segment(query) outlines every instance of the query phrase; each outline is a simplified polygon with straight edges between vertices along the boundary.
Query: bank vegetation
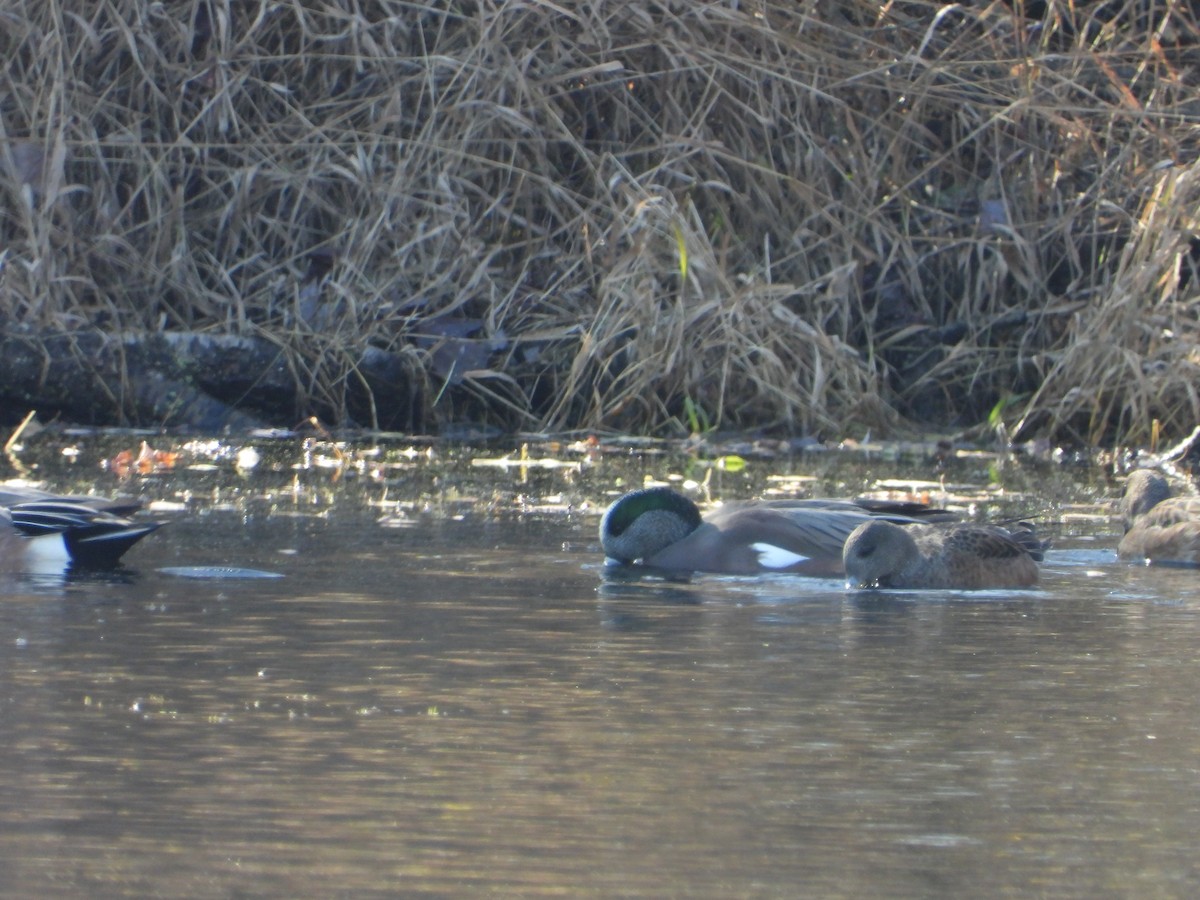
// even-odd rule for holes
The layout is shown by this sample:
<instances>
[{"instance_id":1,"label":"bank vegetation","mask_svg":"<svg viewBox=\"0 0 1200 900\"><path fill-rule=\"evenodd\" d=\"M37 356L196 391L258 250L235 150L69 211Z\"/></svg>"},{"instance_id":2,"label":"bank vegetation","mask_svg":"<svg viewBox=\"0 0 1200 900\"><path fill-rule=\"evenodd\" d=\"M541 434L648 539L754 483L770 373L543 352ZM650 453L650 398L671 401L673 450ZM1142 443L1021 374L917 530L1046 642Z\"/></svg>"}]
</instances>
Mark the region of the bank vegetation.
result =
<instances>
[{"instance_id":1,"label":"bank vegetation","mask_svg":"<svg viewBox=\"0 0 1200 900\"><path fill-rule=\"evenodd\" d=\"M27 350L38 379L0 376L0 403L14 415L39 402L68 417L167 425L187 420L191 388L251 420L288 424L311 414L331 423L430 431L464 421L507 428L675 433L721 426L829 436L1005 428L1007 435L1088 443L1145 438L1154 423L1185 434L1199 420L1200 23L1190 2L897 3L700 0L597 0L587 3L435 1L10 0L0 13L0 334ZM79 409L55 373L102 388ZM139 406L152 379L169 386Z\"/></svg>"}]
</instances>

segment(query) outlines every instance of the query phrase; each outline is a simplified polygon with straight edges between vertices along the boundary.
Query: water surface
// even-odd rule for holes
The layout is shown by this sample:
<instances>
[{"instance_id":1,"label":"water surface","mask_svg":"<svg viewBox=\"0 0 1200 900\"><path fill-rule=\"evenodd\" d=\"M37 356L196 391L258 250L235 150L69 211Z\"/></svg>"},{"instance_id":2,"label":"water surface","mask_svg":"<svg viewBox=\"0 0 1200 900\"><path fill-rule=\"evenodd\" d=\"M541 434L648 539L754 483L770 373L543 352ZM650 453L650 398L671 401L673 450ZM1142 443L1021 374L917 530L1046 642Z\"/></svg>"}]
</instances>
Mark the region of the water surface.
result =
<instances>
[{"instance_id":1,"label":"water surface","mask_svg":"<svg viewBox=\"0 0 1200 900\"><path fill-rule=\"evenodd\" d=\"M409 477L350 485L266 473L190 500L113 575L85 573L10 579L0 610L0 883L6 896L758 896L1192 896L1200 885L1200 722L1193 712L1200 689L1200 611L1194 572L1120 565L1103 519L1058 526L1040 590L974 594L848 592L836 581L702 577L679 583L606 574L594 535L602 483L566 470L524 482L504 468L480 481ZM180 579L159 569L206 564L250 567L283 573L280 580ZM195 474L142 483L165 498ZM966 468L957 477L987 481L987 469Z\"/></svg>"}]
</instances>

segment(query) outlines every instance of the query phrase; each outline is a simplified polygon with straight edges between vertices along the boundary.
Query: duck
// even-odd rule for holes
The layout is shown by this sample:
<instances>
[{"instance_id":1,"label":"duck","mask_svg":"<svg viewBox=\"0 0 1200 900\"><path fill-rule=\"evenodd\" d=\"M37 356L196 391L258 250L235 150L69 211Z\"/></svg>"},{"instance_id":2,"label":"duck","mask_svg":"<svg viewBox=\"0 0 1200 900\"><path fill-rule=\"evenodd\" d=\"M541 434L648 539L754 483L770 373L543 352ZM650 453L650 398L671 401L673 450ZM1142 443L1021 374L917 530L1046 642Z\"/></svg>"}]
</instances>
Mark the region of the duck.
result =
<instances>
[{"instance_id":1,"label":"duck","mask_svg":"<svg viewBox=\"0 0 1200 900\"><path fill-rule=\"evenodd\" d=\"M1123 559L1135 559L1150 563L1193 566L1200 565L1200 498L1173 496L1168 480L1160 473L1147 469L1139 469L1130 474L1120 506L1124 527L1124 534L1118 546L1118 556Z\"/></svg>"},{"instance_id":2,"label":"duck","mask_svg":"<svg viewBox=\"0 0 1200 900\"><path fill-rule=\"evenodd\" d=\"M1032 524L1023 521L1009 528L998 525L975 525L963 524L946 527L915 525L904 527L885 521L872 521L859 526L848 536L843 549L843 563L849 581L858 587L886 588L965 589L1026 588L1035 586L1040 578L1037 563L1043 559L1046 543L1038 539Z\"/></svg>"},{"instance_id":3,"label":"duck","mask_svg":"<svg viewBox=\"0 0 1200 900\"><path fill-rule=\"evenodd\" d=\"M638 565L662 572L755 575L774 572L822 577L843 576L842 548L847 536L860 524L880 517L899 524L956 518L952 512L916 502L873 500L841 500L819 499L764 501L724 505L703 516L694 501L669 487L657 486L627 492L610 505L602 517L599 532L602 546L609 563L628 566Z\"/></svg>"},{"instance_id":4,"label":"duck","mask_svg":"<svg viewBox=\"0 0 1200 900\"><path fill-rule=\"evenodd\" d=\"M136 522L129 518L142 507L140 502L127 499L112 499L75 495L59 495L27 486L0 485L0 554L11 555L30 549L32 545L57 537L72 562L87 566L113 566L140 540L165 524L156 521Z\"/></svg>"}]
</instances>

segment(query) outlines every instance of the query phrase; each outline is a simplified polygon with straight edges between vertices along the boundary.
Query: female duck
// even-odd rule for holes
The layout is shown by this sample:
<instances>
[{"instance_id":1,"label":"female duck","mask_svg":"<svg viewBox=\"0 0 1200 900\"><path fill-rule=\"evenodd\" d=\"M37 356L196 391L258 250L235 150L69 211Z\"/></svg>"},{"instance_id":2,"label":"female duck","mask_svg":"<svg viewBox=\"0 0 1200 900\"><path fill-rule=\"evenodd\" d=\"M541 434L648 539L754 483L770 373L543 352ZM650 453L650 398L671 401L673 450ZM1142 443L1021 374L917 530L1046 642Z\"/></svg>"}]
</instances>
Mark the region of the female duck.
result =
<instances>
[{"instance_id":1,"label":"female duck","mask_svg":"<svg viewBox=\"0 0 1200 900\"><path fill-rule=\"evenodd\" d=\"M1122 558L1144 560L1151 563L1182 565L1200 565L1200 497L1173 497L1167 480L1158 473L1143 469L1133 472L1129 477L1120 507L1124 523L1125 533L1118 547L1118 555Z\"/></svg>"},{"instance_id":2,"label":"female duck","mask_svg":"<svg viewBox=\"0 0 1200 900\"><path fill-rule=\"evenodd\" d=\"M1022 522L1010 529L994 526L963 525L946 528L916 526L902 527L880 521L861 525L847 538L843 553L845 570L850 581L862 587L951 589L1021 588L1035 586L1038 581L1037 561L1042 560L1045 544L1038 540L1031 524Z\"/></svg>"}]
</instances>

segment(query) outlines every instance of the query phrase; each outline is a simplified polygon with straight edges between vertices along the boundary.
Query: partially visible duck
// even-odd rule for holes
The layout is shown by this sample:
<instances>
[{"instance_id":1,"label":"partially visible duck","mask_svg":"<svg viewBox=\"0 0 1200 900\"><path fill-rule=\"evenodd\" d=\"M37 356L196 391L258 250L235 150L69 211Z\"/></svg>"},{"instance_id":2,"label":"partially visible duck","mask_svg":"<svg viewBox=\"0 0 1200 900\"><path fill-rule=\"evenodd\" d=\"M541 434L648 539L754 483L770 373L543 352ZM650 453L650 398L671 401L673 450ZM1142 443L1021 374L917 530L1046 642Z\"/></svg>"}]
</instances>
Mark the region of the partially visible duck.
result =
<instances>
[{"instance_id":1,"label":"partially visible duck","mask_svg":"<svg viewBox=\"0 0 1200 900\"><path fill-rule=\"evenodd\" d=\"M884 521L873 521L859 526L846 540L843 553L844 565L849 581L861 587L952 589L1024 588L1036 585L1039 577L1037 562L1042 560L1045 544L1037 538L1032 525L1022 522L1011 528L981 525L933 526L900 526Z\"/></svg>"},{"instance_id":2,"label":"partially visible duck","mask_svg":"<svg viewBox=\"0 0 1200 900\"><path fill-rule=\"evenodd\" d=\"M85 565L113 565L138 541L161 526L162 522L135 522L127 517L140 508L141 504L130 500L112 500L82 496L62 496L23 486L0 485L0 553L9 556L22 553L31 548L30 542L46 540L56 536L72 560Z\"/></svg>"},{"instance_id":3,"label":"partially visible duck","mask_svg":"<svg viewBox=\"0 0 1200 900\"><path fill-rule=\"evenodd\" d=\"M694 501L666 486L632 491L617 499L604 514L600 527L600 538L607 559L627 565L638 564L665 571L753 575L772 571L832 578L843 574L842 548L846 538L857 526L878 517L901 523L954 518L954 514L922 504L886 501L787 500L725 505L702 517Z\"/></svg>"},{"instance_id":4,"label":"partially visible duck","mask_svg":"<svg viewBox=\"0 0 1200 900\"><path fill-rule=\"evenodd\" d=\"M1118 547L1118 554L1121 558L1143 560L1147 562L1181 565L1200 565L1200 497L1174 497L1166 478L1156 472L1141 468L1129 476L1120 508L1124 522L1125 533Z\"/></svg>"}]
</instances>

